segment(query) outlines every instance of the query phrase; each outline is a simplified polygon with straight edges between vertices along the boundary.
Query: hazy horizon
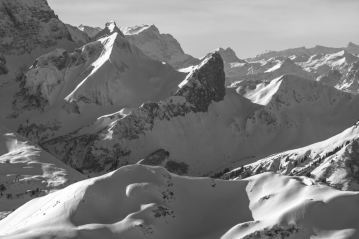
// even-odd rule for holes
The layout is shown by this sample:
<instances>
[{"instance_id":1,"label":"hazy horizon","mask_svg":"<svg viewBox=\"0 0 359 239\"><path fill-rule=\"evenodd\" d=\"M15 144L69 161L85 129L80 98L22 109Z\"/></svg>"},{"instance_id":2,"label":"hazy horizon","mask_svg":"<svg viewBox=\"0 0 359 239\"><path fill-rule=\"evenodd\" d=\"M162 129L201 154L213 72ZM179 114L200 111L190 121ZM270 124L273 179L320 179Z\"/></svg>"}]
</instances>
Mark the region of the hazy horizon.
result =
<instances>
[{"instance_id":1,"label":"hazy horizon","mask_svg":"<svg viewBox=\"0 0 359 239\"><path fill-rule=\"evenodd\" d=\"M195 1L181 0L167 1L163 0L143 1L136 0L130 1L107 0L106 3L93 0L77 0L76 2L67 0L48 0L50 6L63 22L77 26L81 24L103 28L106 22L113 19L119 27L143 24L153 24L157 26L161 33L168 33L174 36L180 43L185 52L196 57L202 56L214 49L220 47L224 48L231 47L236 53L239 58L252 57L266 50L280 50L304 46L309 47L320 45L334 47L346 46L350 41L359 45L359 1L355 0L305 0L301 1L287 0L275 0L271 1L261 0L250 1L246 0L199 0Z\"/></svg>"}]
</instances>

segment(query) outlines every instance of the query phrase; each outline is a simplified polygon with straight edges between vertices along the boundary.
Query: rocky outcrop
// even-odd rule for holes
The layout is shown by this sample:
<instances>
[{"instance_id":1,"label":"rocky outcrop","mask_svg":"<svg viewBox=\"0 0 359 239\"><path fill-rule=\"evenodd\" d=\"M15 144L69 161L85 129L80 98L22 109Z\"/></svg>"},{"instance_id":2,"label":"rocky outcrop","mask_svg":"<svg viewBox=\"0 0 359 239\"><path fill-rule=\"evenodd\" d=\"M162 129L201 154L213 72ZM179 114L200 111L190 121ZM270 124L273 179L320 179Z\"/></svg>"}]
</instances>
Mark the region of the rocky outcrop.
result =
<instances>
[{"instance_id":1,"label":"rocky outcrop","mask_svg":"<svg viewBox=\"0 0 359 239\"><path fill-rule=\"evenodd\" d=\"M57 45L58 41L62 40L73 41L69 32L65 25L60 21L58 17L48 5L46 0L0 0L0 54L7 55L21 55L26 53L30 53L37 48L48 48Z\"/></svg>"}]
</instances>

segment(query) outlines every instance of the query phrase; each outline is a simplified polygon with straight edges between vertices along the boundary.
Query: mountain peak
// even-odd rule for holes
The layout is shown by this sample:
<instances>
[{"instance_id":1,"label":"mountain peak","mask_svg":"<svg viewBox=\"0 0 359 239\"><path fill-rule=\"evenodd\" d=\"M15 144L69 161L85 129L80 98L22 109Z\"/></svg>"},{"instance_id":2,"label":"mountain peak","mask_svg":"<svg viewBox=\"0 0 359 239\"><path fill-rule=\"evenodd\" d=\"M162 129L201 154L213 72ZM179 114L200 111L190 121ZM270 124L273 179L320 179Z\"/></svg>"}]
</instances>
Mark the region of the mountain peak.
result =
<instances>
[{"instance_id":1,"label":"mountain peak","mask_svg":"<svg viewBox=\"0 0 359 239\"><path fill-rule=\"evenodd\" d=\"M119 33L122 37L125 37L121 30L118 28L116 22L114 20L110 20L105 24L105 28L94 36L93 39L96 40L105 36L107 36L113 34L115 32Z\"/></svg>"},{"instance_id":2,"label":"mountain peak","mask_svg":"<svg viewBox=\"0 0 359 239\"><path fill-rule=\"evenodd\" d=\"M347 46L350 47L357 47L359 46L353 43L354 42L349 42Z\"/></svg>"},{"instance_id":3,"label":"mountain peak","mask_svg":"<svg viewBox=\"0 0 359 239\"><path fill-rule=\"evenodd\" d=\"M226 48L226 49L219 47L221 48L216 49L215 51L219 53L221 56L224 62L231 63L237 62L240 63L246 63L246 61L242 60L237 57L235 52L229 47Z\"/></svg>"}]
</instances>

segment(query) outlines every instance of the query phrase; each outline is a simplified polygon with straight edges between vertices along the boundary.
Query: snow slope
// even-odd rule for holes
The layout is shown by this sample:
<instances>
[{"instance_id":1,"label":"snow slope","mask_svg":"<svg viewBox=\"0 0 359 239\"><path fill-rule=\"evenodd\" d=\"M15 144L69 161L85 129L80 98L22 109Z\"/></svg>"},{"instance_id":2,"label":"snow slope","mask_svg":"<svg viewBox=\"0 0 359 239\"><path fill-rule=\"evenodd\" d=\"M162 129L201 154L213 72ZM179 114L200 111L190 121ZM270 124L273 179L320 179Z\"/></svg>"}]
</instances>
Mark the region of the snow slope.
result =
<instances>
[{"instance_id":1,"label":"snow slope","mask_svg":"<svg viewBox=\"0 0 359 239\"><path fill-rule=\"evenodd\" d=\"M124 27L120 28L121 30L129 41L140 49L147 55L152 58L160 61L165 62L171 65L175 68L183 68L199 64L199 60L189 55L184 53L179 42L170 34L166 34L160 33L158 28L154 25L143 24L130 27Z\"/></svg>"},{"instance_id":2,"label":"snow slope","mask_svg":"<svg viewBox=\"0 0 359 239\"><path fill-rule=\"evenodd\" d=\"M62 49L55 50L38 58L24 77L19 79L18 87L5 88L0 96L1 120L4 125L20 133L34 142L42 141L77 130L96 121L99 117L117 112L125 108L131 109L139 106L144 102L151 100L156 101L165 99L178 89L178 84L185 78L187 73L182 73L175 70L170 66L150 58L145 55L136 47L129 43L113 22L109 22L101 34L106 35L70 53ZM98 125L97 131L101 130L102 125Z\"/></svg>"},{"instance_id":3,"label":"snow slope","mask_svg":"<svg viewBox=\"0 0 359 239\"><path fill-rule=\"evenodd\" d=\"M225 181L206 178L189 178L171 174L163 168L137 165L131 165L119 169L103 176L82 181L44 197L32 200L0 222L0 235L6 238L129 238L174 238L209 238L276 238L307 239L315 237L331 239L338 238L353 239L359 236L358 217L357 213L359 193L338 191L320 184L313 184L306 177L289 177L268 173L237 181Z\"/></svg>"},{"instance_id":4,"label":"snow slope","mask_svg":"<svg viewBox=\"0 0 359 239\"><path fill-rule=\"evenodd\" d=\"M43 196L67 186L75 182L85 179L85 176L57 159L23 137L1 126L0 127L0 215L0 220L2 214L8 211L12 211L35 197Z\"/></svg>"}]
</instances>

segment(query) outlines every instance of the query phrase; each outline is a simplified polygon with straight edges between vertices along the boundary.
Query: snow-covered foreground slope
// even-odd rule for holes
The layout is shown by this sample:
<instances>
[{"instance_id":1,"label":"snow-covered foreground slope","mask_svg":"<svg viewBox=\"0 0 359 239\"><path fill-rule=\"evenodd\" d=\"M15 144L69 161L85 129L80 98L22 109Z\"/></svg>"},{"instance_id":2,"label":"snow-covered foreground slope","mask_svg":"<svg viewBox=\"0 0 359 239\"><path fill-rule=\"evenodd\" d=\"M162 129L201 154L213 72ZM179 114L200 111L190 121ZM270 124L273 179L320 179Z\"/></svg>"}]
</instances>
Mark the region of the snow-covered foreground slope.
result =
<instances>
[{"instance_id":1,"label":"snow-covered foreground slope","mask_svg":"<svg viewBox=\"0 0 359 239\"><path fill-rule=\"evenodd\" d=\"M0 91L14 84L14 80L25 71L33 62L36 58L43 54L60 47L70 51L72 51L77 47L81 46L83 43L77 39L73 39L65 24L59 20L58 16L54 12L48 5L47 0L0 0L0 30L1 34L0 41Z\"/></svg>"},{"instance_id":2,"label":"snow-covered foreground slope","mask_svg":"<svg viewBox=\"0 0 359 239\"><path fill-rule=\"evenodd\" d=\"M257 61L267 59L274 57L289 57L293 55L302 56L302 55L311 56L317 54L332 54L344 50L350 53L354 54L358 54L359 52L359 45L353 44L355 43L350 42L347 46L339 48L326 47L318 45L312 48L308 48L302 47L290 49L279 51L267 51L247 60L252 61Z\"/></svg>"},{"instance_id":3,"label":"snow-covered foreground slope","mask_svg":"<svg viewBox=\"0 0 359 239\"><path fill-rule=\"evenodd\" d=\"M243 177L264 172L275 172L288 175L306 175L331 186L343 190L350 190L359 191L359 133L358 122L355 125L345 130L341 133L323 141L301 148L283 152L276 154L258 161L254 163L234 170L226 174L223 178Z\"/></svg>"},{"instance_id":4,"label":"snow-covered foreground slope","mask_svg":"<svg viewBox=\"0 0 359 239\"><path fill-rule=\"evenodd\" d=\"M85 179L85 176L57 159L37 146L21 136L1 126L0 127L0 214L0 219L3 212L11 211L17 208L33 198L45 195L69 185L75 182Z\"/></svg>"},{"instance_id":5,"label":"snow-covered foreground slope","mask_svg":"<svg viewBox=\"0 0 359 239\"><path fill-rule=\"evenodd\" d=\"M152 59L143 54L138 48L129 43L113 22L108 22L106 26L98 40L87 44L71 53L60 48L38 58L24 77L18 79L17 87L5 88L0 94L0 113L2 124L20 133L34 142L38 142L71 132L94 122L100 117L117 112L126 108L132 109L149 100L156 101L165 99L178 89L178 84L186 77L186 73L182 73L175 70L171 66ZM106 126L99 120L98 126L91 130L97 131Z\"/></svg>"},{"instance_id":6,"label":"snow-covered foreground slope","mask_svg":"<svg viewBox=\"0 0 359 239\"><path fill-rule=\"evenodd\" d=\"M103 176L82 181L44 197L35 199L24 205L0 222L0 235L9 238L129 238L137 239L144 238L189 238L223 239L238 238L280 238L303 239L314 238L355 238L359 237L358 193L338 191L320 184L314 184L310 179L303 177L289 177L268 173L237 181L225 181L206 178L188 178L171 174L163 168L137 165L123 167Z\"/></svg>"},{"instance_id":7,"label":"snow-covered foreground slope","mask_svg":"<svg viewBox=\"0 0 359 239\"><path fill-rule=\"evenodd\" d=\"M183 68L199 64L200 60L193 57L189 55L184 53L179 42L170 34L166 34L160 33L158 28L154 25L149 25L144 24L131 27L122 27L121 30L129 41L143 51L147 55L152 58L159 61L166 62L171 65L175 68Z\"/></svg>"},{"instance_id":8,"label":"snow-covered foreground slope","mask_svg":"<svg viewBox=\"0 0 359 239\"><path fill-rule=\"evenodd\" d=\"M353 125L359 117L359 112L356 110L359 104L359 98L314 81L291 75L287 75L245 90L242 96L233 89L225 89L224 84L225 78L223 68L223 61L218 53L211 53L193 73L181 84L182 88L164 101L146 103L125 117L119 116L100 132L80 135L70 134L40 143L44 148L68 164L81 168L84 173L94 175L103 173L129 163L134 163L151 155L148 159L140 162L144 164L162 165L172 172L180 174L196 175L211 174L227 167L239 166L281 151L297 148L326 139ZM157 151L160 155L155 157Z\"/></svg>"}]
</instances>

